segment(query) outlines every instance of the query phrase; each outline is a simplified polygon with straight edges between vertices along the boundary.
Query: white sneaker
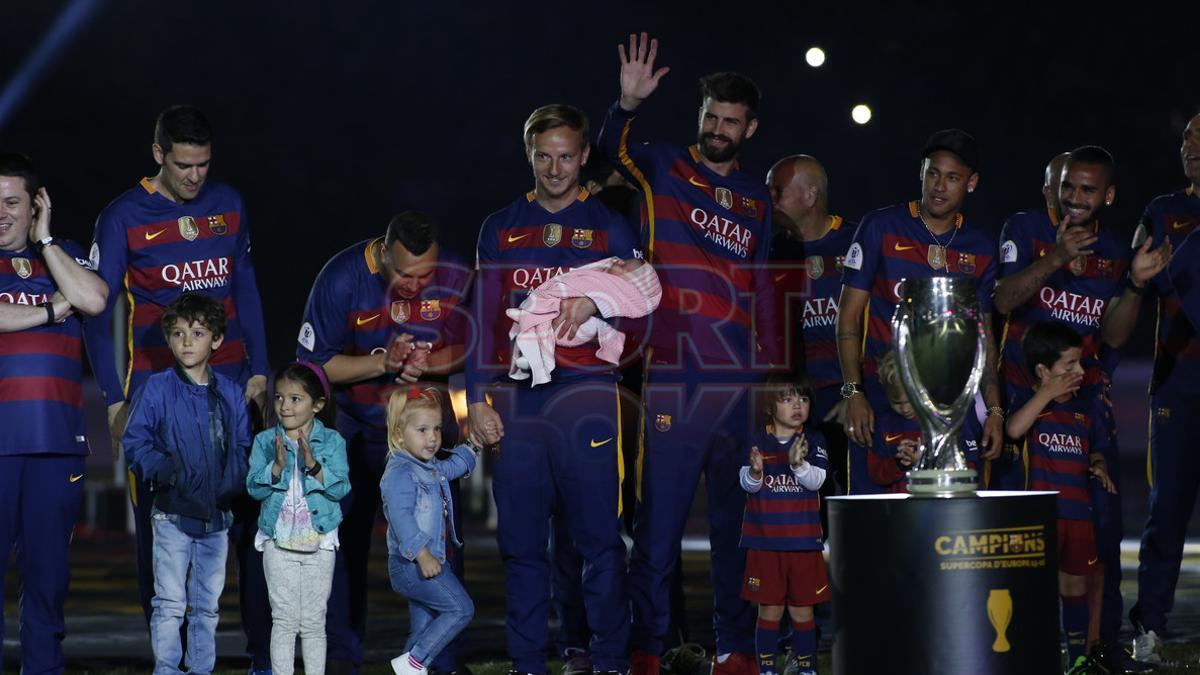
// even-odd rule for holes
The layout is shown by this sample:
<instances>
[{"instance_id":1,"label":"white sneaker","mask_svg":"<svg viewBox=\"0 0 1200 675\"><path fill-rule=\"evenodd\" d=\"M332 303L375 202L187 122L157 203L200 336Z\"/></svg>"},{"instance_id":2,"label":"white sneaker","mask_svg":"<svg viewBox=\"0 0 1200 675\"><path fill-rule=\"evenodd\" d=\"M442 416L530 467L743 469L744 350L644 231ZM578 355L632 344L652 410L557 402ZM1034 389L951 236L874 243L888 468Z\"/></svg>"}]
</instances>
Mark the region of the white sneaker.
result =
<instances>
[{"instance_id":1,"label":"white sneaker","mask_svg":"<svg viewBox=\"0 0 1200 675\"><path fill-rule=\"evenodd\" d=\"M1163 652L1163 641L1152 629L1134 636L1132 647L1132 658L1139 662L1159 665L1164 663Z\"/></svg>"},{"instance_id":2,"label":"white sneaker","mask_svg":"<svg viewBox=\"0 0 1200 675\"><path fill-rule=\"evenodd\" d=\"M417 663L411 658L410 653L405 653L392 659L390 663L393 670L396 675L425 675L428 671L424 666L418 667L413 664Z\"/></svg>"}]
</instances>

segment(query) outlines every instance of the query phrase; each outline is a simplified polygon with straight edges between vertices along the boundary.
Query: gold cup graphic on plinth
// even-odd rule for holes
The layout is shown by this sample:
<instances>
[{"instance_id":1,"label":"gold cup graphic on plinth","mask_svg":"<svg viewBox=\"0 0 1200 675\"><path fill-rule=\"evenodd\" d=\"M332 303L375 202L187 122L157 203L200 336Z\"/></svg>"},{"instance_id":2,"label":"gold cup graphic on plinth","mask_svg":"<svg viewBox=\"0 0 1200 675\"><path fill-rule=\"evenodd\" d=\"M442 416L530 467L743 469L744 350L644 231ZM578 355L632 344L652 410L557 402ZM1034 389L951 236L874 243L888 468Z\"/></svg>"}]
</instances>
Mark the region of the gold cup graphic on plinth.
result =
<instances>
[{"instance_id":1,"label":"gold cup graphic on plinth","mask_svg":"<svg viewBox=\"0 0 1200 675\"><path fill-rule=\"evenodd\" d=\"M1008 589L991 589L986 604L989 621L996 632L996 638L992 646L993 652L1002 653L1010 651L1011 646L1006 636L1006 632L1012 618L1013 606L1011 594Z\"/></svg>"}]
</instances>

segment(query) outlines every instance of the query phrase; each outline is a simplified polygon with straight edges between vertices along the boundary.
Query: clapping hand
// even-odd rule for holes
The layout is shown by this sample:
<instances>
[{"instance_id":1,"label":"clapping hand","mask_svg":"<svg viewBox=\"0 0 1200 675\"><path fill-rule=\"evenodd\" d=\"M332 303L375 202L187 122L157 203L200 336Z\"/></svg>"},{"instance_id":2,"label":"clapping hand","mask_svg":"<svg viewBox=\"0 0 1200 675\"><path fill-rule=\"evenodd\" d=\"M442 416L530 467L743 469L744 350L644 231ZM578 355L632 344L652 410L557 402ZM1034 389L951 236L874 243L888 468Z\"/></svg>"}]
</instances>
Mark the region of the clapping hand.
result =
<instances>
[{"instance_id":1,"label":"clapping hand","mask_svg":"<svg viewBox=\"0 0 1200 675\"><path fill-rule=\"evenodd\" d=\"M801 434L791 444L788 455L789 463L792 468L798 468L803 464L808 454L809 448L806 436Z\"/></svg>"},{"instance_id":2,"label":"clapping hand","mask_svg":"<svg viewBox=\"0 0 1200 675\"><path fill-rule=\"evenodd\" d=\"M757 446L751 447L750 458L750 468L749 473L750 477L756 481L761 481L763 476L763 455Z\"/></svg>"},{"instance_id":3,"label":"clapping hand","mask_svg":"<svg viewBox=\"0 0 1200 675\"><path fill-rule=\"evenodd\" d=\"M282 434L277 431L275 435L275 458L272 470L273 477L276 479L281 476L286 464L286 445Z\"/></svg>"}]
</instances>

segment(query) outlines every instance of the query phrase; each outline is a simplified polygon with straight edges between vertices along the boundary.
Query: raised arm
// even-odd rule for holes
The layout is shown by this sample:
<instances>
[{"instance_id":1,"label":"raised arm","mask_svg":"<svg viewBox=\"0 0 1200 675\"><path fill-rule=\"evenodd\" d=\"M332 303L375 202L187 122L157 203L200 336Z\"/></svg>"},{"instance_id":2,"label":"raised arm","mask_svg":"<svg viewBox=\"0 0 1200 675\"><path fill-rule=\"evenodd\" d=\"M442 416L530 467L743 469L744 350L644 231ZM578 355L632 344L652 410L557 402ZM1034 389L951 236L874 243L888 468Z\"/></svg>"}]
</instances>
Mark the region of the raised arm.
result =
<instances>
[{"instance_id":1,"label":"raised arm","mask_svg":"<svg viewBox=\"0 0 1200 675\"><path fill-rule=\"evenodd\" d=\"M102 279L59 245L51 245L43 248L42 257L59 290L70 305L81 313L90 316L95 316L104 311L108 295L108 289ZM31 244L50 237L51 205L47 190L43 187L38 192L34 199L36 210L36 219L30 230Z\"/></svg>"},{"instance_id":2,"label":"raised arm","mask_svg":"<svg viewBox=\"0 0 1200 675\"><path fill-rule=\"evenodd\" d=\"M1094 251L1090 248L1098 241L1098 237L1085 227L1071 227L1071 216L1067 215L1061 222L1057 230L1055 246L1050 253L1035 260L1030 259L1031 251L1026 247L1016 246L1010 251L1002 248L1002 255L1025 258L1010 262L1006 256L1003 264L1020 266L1019 271L1004 276L996 283L994 304L997 312L1007 314L1030 300L1054 272L1078 256L1091 255ZM1007 247L1012 240L1008 235L1020 237L1020 233L1010 233L1006 232L1000 237Z\"/></svg>"}]
</instances>

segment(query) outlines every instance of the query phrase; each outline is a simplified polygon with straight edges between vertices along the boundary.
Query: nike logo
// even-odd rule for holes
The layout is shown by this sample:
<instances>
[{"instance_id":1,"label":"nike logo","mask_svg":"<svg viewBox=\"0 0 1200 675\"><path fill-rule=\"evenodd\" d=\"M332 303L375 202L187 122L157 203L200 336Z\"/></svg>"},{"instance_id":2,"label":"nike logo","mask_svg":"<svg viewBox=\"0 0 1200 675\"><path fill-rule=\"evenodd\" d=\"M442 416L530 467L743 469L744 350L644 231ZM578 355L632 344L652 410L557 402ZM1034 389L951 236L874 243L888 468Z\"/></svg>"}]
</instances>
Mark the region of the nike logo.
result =
<instances>
[{"instance_id":1,"label":"nike logo","mask_svg":"<svg viewBox=\"0 0 1200 675\"><path fill-rule=\"evenodd\" d=\"M517 236L511 235L508 236L507 241L508 243L512 243L520 240L531 235L527 232L526 234L518 235Z\"/></svg>"},{"instance_id":2,"label":"nike logo","mask_svg":"<svg viewBox=\"0 0 1200 675\"><path fill-rule=\"evenodd\" d=\"M376 314L366 319L358 318L356 320L356 324L359 326L369 323L379 318L380 314Z\"/></svg>"},{"instance_id":3,"label":"nike logo","mask_svg":"<svg viewBox=\"0 0 1200 675\"><path fill-rule=\"evenodd\" d=\"M712 186L699 182L693 177L689 177L688 180L689 183L697 187L704 188L708 188Z\"/></svg>"},{"instance_id":4,"label":"nike logo","mask_svg":"<svg viewBox=\"0 0 1200 675\"><path fill-rule=\"evenodd\" d=\"M1175 221L1172 226L1173 229L1177 230L1185 228L1190 226L1192 224L1185 222Z\"/></svg>"},{"instance_id":5,"label":"nike logo","mask_svg":"<svg viewBox=\"0 0 1200 675\"><path fill-rule=\"evenodd\" d=\"M901 438L902 438L903 434L886 434L884 439L886 443L890 443Z\"/></svg>"},{"instance_id":6,"label":"nike logo","mask_svg":"<svg viewBox=\"0 0 1200 675\"><path fill-rule=\"evenodd\" d=\"M1088 567L1094 565L1098 562L1098 558L1093 558L1095 559L1090 559L1087 563Z\"/></svg>"},{"instance_id":7,"label":"nike logo","mask_svg":"<svg viewBox=\"0 0 1200 675\"><path fill-rule=\"evenodd\" d=\"M84 477L84 474L70 474L68 478L70 483L76 483Z\"/></svg>"},{"instance_id":8,"label":"nike logo","mask_svg":"<svg viewBox=\"0 0 1200 675\"><path fill-rule=\"evenodd\" d=\"M903 251L910 250L915 248L915 246L902 246L898 241L894 246L894 250L900 252L898 251Z\"/></svg>"},{"instance_id":9,"label":"nike logo","mask_svg":"<svg viewBox=\"0 0 1200 675\"><path fill-rule=\"evenodd\" d=\"M602 446L608 443L614 439L610 437L602 441L591 440L590 443L591 447L594 448Z\"/></svg>"},{"instance_id":10,"label":"nike logo","mask_svg":"<svg viewBox=\"0 0 1200 675\"><path fill-rule=\"evenodd\" d=\"M816 590L816 594L819 595L825 591L828 587L828 583Z\"/></svg>"},{"instance_id":11,"label":"nike logo","mask_svg":"<svg viewBox=\"0 0 1200 675\"><path fill-rule=\"evenodd\" d=\"M147 241L152 240L156 238L166 231L165 227L164 229L158 231L152 234L148 232L144 234Z\"/></svg>"}]
</instances>

